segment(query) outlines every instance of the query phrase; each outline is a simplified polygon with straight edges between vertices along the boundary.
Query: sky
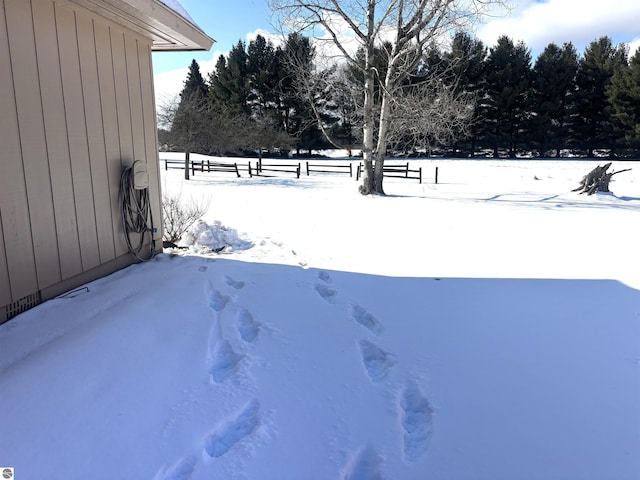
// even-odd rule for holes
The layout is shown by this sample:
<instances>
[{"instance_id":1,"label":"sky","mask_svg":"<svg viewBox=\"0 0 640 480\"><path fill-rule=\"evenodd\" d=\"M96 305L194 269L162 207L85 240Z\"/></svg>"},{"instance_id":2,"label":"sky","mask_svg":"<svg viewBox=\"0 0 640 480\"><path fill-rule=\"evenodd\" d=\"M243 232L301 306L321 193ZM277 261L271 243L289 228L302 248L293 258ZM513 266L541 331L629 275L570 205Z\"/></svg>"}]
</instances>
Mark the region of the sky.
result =
<instances>
[{"instance_id":1,"label":"sky","mask_svg":"<svg viewBox=\"0 0 640 480\"><path fill-rule=\"evenodd\" d=\"M493 46L500 35L507 35L516 41L521 39L530 48L534 59L551 41L560 44L571 41L579 53L591 42L604 35L610 36L615 43L628 43L632 52L640 45L640 31L637 27L640 16L640 2L636 0L616 0L614 8L611 3L600 0L511 0L511 10L489 19L477 27L476 36L488 46ZM179 92L186 77L187 69L193 58L197 60L204 77L212 71L219 56L226 53L240 40L248 42L260 34L266 35L276 32L266 0L236 0L231 2L220 0L180 0L181 4L202 30L216 41L209 52L166 52L154 53L153 59L158 105L164 103Z\"/></svg>"}]
</instances>

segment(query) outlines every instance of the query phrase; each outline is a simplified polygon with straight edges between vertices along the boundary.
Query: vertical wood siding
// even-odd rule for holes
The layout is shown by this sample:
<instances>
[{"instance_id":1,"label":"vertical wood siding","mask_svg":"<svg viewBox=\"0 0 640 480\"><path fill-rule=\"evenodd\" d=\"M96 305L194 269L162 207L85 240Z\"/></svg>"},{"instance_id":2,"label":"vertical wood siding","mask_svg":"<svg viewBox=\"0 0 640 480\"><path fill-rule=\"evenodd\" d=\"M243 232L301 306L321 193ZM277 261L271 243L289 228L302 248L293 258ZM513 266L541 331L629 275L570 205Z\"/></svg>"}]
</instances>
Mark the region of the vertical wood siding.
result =
<instances>
[{"instance_id":1,"label":"vertical wood siding","mask_svg":"<svg viewBox=\"0 0 640 480\"><path fill-rule=\"evenodd\" d=\"M11 63L14 79L14 89L19 129L28 207L32 233L32 240L36 266L38 285L45 287L52 285L60 280L60 273L58 252L48 157L45 138L40 83L30 2L15 0L7 0L5 10L9 40Z\"/></svg>"},{"instance_id":2,"label":"vertical wood siding","mask_svg":"<svg viewBox=\"0 0 640 480\"><path fill-rule=\"evenodd\" d=\"M119 194L119 182L122 169L120 147L120 142L115 88L115 82L111 40L111 30L107 24L94 23L99 87L100 91L103 128L107 174L109 190L109 205L112 218L114 255L119 256L126 252L126 245L122 236L122 229L117 227L120 223L118 198Z\"/></svg>"},{"instance_id":3,"label":"vertical wood siding","mask_svg":"<svg viewBox=\"0 0 640 480\"><path fill-rule=\"evenodd\" d=\"M33 292L33 286L37 284L35 260L32 242L31 224L29 216L25 176L24 172L13 81L10 51L4 0L0 0L0 66L0 113L0 150L2 170L0 174L0 216L3 226L2 232L7 273L0 278L8 276L10 283L8 291L12 299L20 298ZM7 297L7 288L3 286L3 298Z\"/></svg>"},{"instance_id":4,"label":"vertical wood siding","mask_svg":"<svg viewBox=\"0 0 640 480\"><path fill-rule=\"evenodd\" d=\"M41 83L41 87L46 143L50 168L50 173L53 196L53 202L62 278L69 278L82 272L82 265L77 220L75 214L71 215L76 209L74 190L69 181L72 176L68 136L67 122L63 120L65 110L61 72L58 51L58 40L55 19L54 3L46 2L39 2L38 7L33 9L39 74L48 81Z\"/></svg>"},{"instance_id":5,"label":"vertical wood siding","mask_svg":"<svg viewBox=\"0 0 640 480\"><path fill-rule=\"evenodd\" d=\"M118 206L119 181L122 169L137 159L145 161L150 173L150 191L154 218L160 231L160 199L151 62L151 41L77 6L46 0L0 0L0 143L0 308L25 296L80 277L86 281L86 272L94 270L104 273L104 264L125 265L119 258L128 258Z\"/></svg>"}]
</instances>

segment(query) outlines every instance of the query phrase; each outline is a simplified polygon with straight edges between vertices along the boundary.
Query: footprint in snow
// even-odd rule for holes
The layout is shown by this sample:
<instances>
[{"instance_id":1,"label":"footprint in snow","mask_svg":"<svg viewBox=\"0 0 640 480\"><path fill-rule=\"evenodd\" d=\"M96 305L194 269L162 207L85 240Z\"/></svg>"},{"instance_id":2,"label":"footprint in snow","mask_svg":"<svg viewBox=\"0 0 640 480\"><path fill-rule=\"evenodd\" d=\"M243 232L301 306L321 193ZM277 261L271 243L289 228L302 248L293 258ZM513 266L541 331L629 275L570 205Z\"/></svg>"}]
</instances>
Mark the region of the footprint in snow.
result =
<instances>
[{"instance_id":1,"label":"footprint in snow","mask_svg":"<svg viewBox=\"0 0 640 480\"><path fill-rule=\"evenodd\" d=\"M224 295L214 288L210 281L205 286L205 292L208 305L213 311L219 312L223 310L229 301L229 297Z\"/></svg>"},{"instance_id":2,"label":"footprint in snow","mask_svg":"<svg viewBox=\"0 0 640 480\"><path fill-rule=\"evenodd\" d=\"M406 460L411 461L417 460L428 450L433 428L433 410L428 400L420 391L418 387L415 383L411 382L405 388L401 395L400 402L400 421L403 432L403 451Z\"/></svg>"},{"instance_id":3,"label":"footprint in snow","mask_svg":"<svg viewBox=\"0 0 640 480\"><path fill-rule=\"evenodd\" d=\"M382 463L382 458L378 452L371 446L367 446L348 464L342 477L343 480L381 480L380 466Z\"/></svg>"},{"instance_id":4,"label":"footprint in snow","mask_svg":"<svg viewBox=\"0 0 640 480\"><path fill-rule=\"evenodd\" d=\"M318 274L318 278L322 281L329 284L332 283L332 279L329 273L324 271L320 271Z\"/></svg>"},{"instance_id":5,"label":"footprint in snow","mask_svg":"<svg viewBox=\"0 0 640 480\"><path fill-rule=\"evenodd\" d=\"M225 283L229 286L235 289L240 289L244 288L245 284L245 282L241 281L237 281L232 278L228 276L225 276Z\"/></svg>"},{"instance_id":6,"label":"footprint in snow","mask_svg":"<svg viewBox=\"0 0 640 480\"><path fill-rule=\"evenodd\" d=\"M350 314L353 319L376 335L381 335L384 330L383 326L378 320L378 319L361 306L354 304L350 305Z\"/></svg>"},{"instance_id":7,"label":"footprint in snow","mask_svg":"<svg viewBox=\"0 0 640 480\"><path fill-rule=\"evenodd\" d=\"M315 285L315 288L319 295L327 302L331 304L335 304L336 302L337 292L326 285L320 283Z\"/></svg>"},{"instance_id":8,"label":"footprint in snow","mask_svg":"<svg viewBox=\"0 0 640 480\"><path fill-rule=\"evenodd\" d=\"M383 350L374 344L366 340L360 340L359 345L363 363L368 376L372 382L377 383L385 379L390 370L396 363L395 357L391 354Z\"/></svg>"},{"instance_id":9,"label":"footprint in snow","mask_svg":"<svg viewBox=\"0 0 640 480\"><path fill-rule=\"evenodd\" d=\"M171 465L162 467L154 477L154 480L189 480L193 473L197 462L196 458L189 456L181 459Z\"/></svg>"},{"instance_id":10,"label":"footprint in snow","mask_svg":"<svg viewBox=\"0 0 640 480\"><path fill-rule=\"evenodd\" d=\"M210 349L208 360L208 370L214 382L221 383L230 377L236 372L239 362L242 360L243 356L235 352L230 344L227 340L220 338L214 343Z\"/></svg>"},{"instance_id":11,"label":"footprint in snow","mask_svg":"<svg viewBox=\"0 0 640 480\"><path fill-rule=\"evenodd\" d=\"M214 459L222 456L230 450L243 439L255 431L260 424L260 417L259 415L260 405L257 400L253 400L246 405L243 409L223 422L206 438L204 448L207 454Z\"/></svg>"},{"instance_id":12,"label":"footprint in snow","mask_svg":"<svg viewBox=\"0 0 640 480\"><path fill-rule=\"evenodd\" d=\"M254 319L252 314L247 310L241 307L236 318L236 327L243 341L250 343L254 342L257 338L260 329L260 325Z\"/></svg>"}]
</instances>

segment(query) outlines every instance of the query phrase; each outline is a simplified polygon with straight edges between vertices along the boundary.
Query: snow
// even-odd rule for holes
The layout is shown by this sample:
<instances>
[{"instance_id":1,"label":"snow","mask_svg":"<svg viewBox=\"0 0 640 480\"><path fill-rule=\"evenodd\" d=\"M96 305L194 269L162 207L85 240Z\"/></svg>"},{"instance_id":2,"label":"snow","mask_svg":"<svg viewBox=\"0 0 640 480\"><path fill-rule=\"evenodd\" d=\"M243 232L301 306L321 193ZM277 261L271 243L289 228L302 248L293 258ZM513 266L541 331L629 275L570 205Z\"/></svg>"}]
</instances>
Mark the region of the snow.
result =
<instances>
[{"instance_id":1,"label":"snow","mask_svg":"<svg viewBox=\"0 0 640 480\"><path fill-rule=\"evenodd\" d=\"M160 0L161 4L162 3L177 14L195 26L196 24L192 18L180 3L179 0Z\"/></svg>"},{"instance_id":2,"label":"snow","mask_svg":"<svg viewBox=\"0 0 640 480\"><path fill-rule=\"evenodd\" d=\"M360 197L355 180L343 175L235 179L230 173L198 174L186 183L180 170L162 171L162 190L188 199L208 199L209 211L184 239L185 250L167 250L148 263L131 266L37 307L0 326L0 464L15 467L16 478L110 479L114 477L157 480L242 479L631 479L640 477L640 251L637 247L640 175L640 162L614 162L614 169L633 168L613 178L612 193L587 196L569 192L596 163L583 161L422 160L425 182L386 179L387 197ZM436 165L441 184L432 184ZM229 244L220 254L210 250Z\"/></svg>"}]
</instances>

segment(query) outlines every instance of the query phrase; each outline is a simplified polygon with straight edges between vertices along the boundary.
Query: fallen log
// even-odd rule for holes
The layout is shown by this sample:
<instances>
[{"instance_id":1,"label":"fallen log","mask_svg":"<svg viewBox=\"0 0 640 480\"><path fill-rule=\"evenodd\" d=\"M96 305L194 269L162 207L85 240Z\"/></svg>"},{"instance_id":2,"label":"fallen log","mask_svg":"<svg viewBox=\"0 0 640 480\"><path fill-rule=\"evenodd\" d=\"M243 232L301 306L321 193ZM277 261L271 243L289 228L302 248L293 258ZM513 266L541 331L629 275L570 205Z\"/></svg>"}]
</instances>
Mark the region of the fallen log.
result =
<instances>
[{"instance_id":1,"label":"fallen log","mask_svg":"<svg viewBox=\"0 0 640 480\"><path fill-rule=\"evenodd\" d=\"M580 182L580 186L572 191L581 193L586 193L589 195L599 192L610 192L609 185L611 179L613 175L631 170L630 168L617 171L607 172L612 163L611 162L602 166L598 166L582 178Z\"/></svg>"}]
</instances>

